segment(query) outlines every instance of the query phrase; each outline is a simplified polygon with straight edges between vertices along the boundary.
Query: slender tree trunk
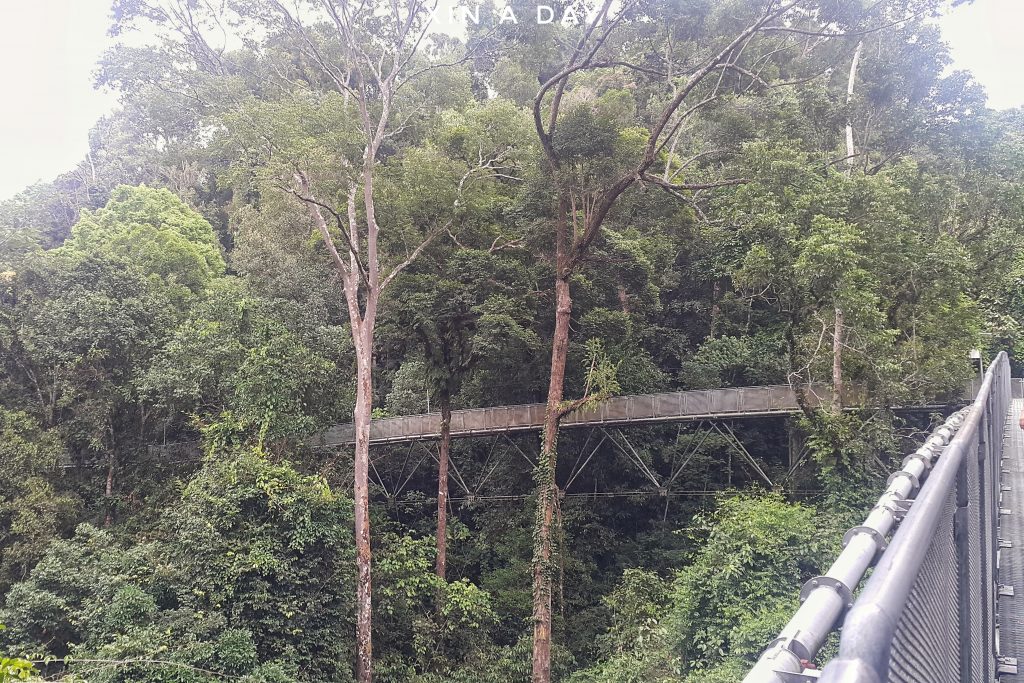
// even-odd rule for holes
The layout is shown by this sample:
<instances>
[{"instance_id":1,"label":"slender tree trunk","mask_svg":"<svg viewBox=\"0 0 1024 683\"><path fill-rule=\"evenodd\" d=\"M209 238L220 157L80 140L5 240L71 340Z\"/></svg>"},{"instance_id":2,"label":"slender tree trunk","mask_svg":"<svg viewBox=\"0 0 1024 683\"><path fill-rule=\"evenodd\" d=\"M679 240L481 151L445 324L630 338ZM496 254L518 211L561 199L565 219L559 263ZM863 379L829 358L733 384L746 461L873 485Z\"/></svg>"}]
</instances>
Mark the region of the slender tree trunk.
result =
<instances>
[{"instance_id":1,"label":"slender tree trunk","mask_svg":"<svg viewBox=\"0 0 1024 683\"><path fill-rule=\"evenodd\" d=\"M115 479L115 472L117 464L117 457L112 449L108 457L108 461L107 474L105 486L105 505L106 509L104 521L104 527L110 527L113 522L113 495Z\"/></svg>"},{"instance_id":2,"label":"slender tree trunk","mask_svg":"<svg viewBox=\"0 0 1024 683\"><path fill-rule=\"evenodd\" d=\"M628 315L631 313L631 308L629 300L629 294L624 284L620 282L617 286L617 294L622 312Z\"/></svg>"},{"instance_id":3,"label":"slender tree trunk","mask_svg":"<svg viewBox=\"0 0 1024 683\"><path fill-rule=\"evenodd\" d=\"M863 41L860 41L856 48L849 73L846 102L848 111L847 114L846 135L847 175L850 175L855 164L855 160L854 155L856 154L853 131L852 114L849 110L851 106L853 97L857 71L863 47Z\"/></svg>"},{"instance_id":4,"label":"slender tree trunk","mask_svg":"<svg viewBox=\"0 0 1024 683\"><path fill-rule=\"evenodd\" d=\"M838 304L835 308L835 317L833 337L833 366L832 371L833 393L833 409L837 411L841 410L843 406L842 401L843 385L842 362L842 355L844 328L844 315L843 310Z\"/></svg>"},{"instance_id":5,"label":"slender tree trunk","mask_svg":"<svg viewBox=\"0 0 1024 683\"><path fill-rule=\"evenodd\" d=\"M533 609L534 633L532 671L532 683L549 683L551 670L552 600L552 544L554 515L558 492L555 477L557 462L557 441L569 338L569 325L572 305L569 282L569 270L564 250L560 248L555 286L556 309L549 388L543 435L542 450L537 468L538 492L536 530L533 566Z\"/></svg>"},{"instance_id":6,"label":"slender tree trunk","mask_svg":"<svg viewBox=\"0 0 1024 683\"><path fill-rule=\"evenodd\" d=\"M832 371L833 389L833 409L837 412L842 409L842 393L843 387L842 364L842 351L844 328L844 317L842 308L838 304L835 308L835 317L833 337L833 367ZM856 152L853 133L852 112L848 110L852 105L857 72L863 47L863 41L859 41L853 57L849 74L847 90L847 122L845 130L846 136L847 176L851 175L855 162L854 156Z\"/></svg>"},{"instance_id":7,"label":"slender tree trunk","mask_svg":"<svg viewBox=\"0 0 1024 683\"><path fill-rule=\"evenodd\" d=\"M764 15L734 38L727 47L690 73L684 89L675 89L671 100L656 118L643 153L634 167L583 204L583 216L580 226L575 221L570 231L569 216L580 219L571 202L570 180L561 177L561 162L553 141L561 101L572 73L594 64L592 59L618 21L610 24L605 33L595 36L598 25L608 19L613 0L605 0L562 70L543 83L533 103L534 124L551 170L558 197L555 225L556 264L555 280L556 309L549 388L540 460L537 467L538 494L533 567L533 610L534 632L532 667L532 683L550 683L552 589L551 570L553 520L559 494L555 477L557 462L557 437L562 405L571 308L569 280L572 270L581 264L591 244L597 237L605 219L622 193L642 179L657 180L647 174L665 145L659 143L666 131L673 137L675 129L669 129L673 116L703 79L731 58L735 50L768 23L788 11L793 5L772 3ZM685 187L670 185L666 189L679 190ZM683 118L700 108L698 103ZM588 56L589 45L593 36L594 44ZM723 183L736 184L738 180Z\"/></svg>"},{"instance_id":8,"label":"slender tree trunk","mask_svg":"<svg viewBox=\"0 0 1024 683\"><path fill-rule=\"evenodd\" d=\"M443 392L440 397L440 406L441 416L439 450L438 494L437 507L437 533L436 544L437 548L436 567L436 573L442 579L446 578L447 538L448 473L451 437L450 433L451 425L451 400L447 392Z\"/></svg>"},{"instance_id":9,"label":"slender tree trunk","mask_svg":"<svg viewBox=\"0 0 1024 683\"><path fill-rule=\"evenodd\" d=\"M356 640L357 650L356 674L358 683L372 683L372 590L368 475L369 465L369 432L372 407L372 360L370 342L372 335L361 329L354 332L357 339L357 393L354 414L354 425L356 438L354 464L355 535L357 570Z\"/></svg>"},{"instance_id":10,"label":"slender tree trunk","mask_svg":"<svg viewBox=\"0 0 1024 683\"><path fill-rule=\"evenodd\" d=\"M713 339L716 337L720 314L719 298L720 290L720 283L716 280L713 285L712 294L712 303L710 311L710 316L709 337Z\"/></svg>"}]
</instances>

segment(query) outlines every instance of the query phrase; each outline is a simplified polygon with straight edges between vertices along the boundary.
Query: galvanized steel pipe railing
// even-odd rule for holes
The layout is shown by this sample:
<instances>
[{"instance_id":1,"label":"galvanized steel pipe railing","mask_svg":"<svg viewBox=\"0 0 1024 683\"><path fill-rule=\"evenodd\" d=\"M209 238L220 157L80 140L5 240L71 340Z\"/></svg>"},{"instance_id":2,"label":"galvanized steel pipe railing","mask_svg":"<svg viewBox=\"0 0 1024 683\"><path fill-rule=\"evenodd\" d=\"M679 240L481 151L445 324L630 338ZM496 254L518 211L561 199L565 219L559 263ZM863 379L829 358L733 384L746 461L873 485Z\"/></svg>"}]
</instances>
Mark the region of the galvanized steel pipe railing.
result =
<instances>
[{"instance_id":1,"label":"galvanized steel pipe railing","mask_svg":"<svg viewBox=\"0 0 1024 683\"><path fill-rule=\"evenodd\" d=\"M913 587L918 578L942 515L948 514L947 501L956 494L958 513L969 505L978 508L981 529L990 531L995 527L999 513L994 501L998 499L1002 427L1010 399L1010 371L1006 353L1000 353L995 362L990 366L976 400L967 410L959 430L933 468L927 480L843 624L839 655L825 667L820 679L823 683L878 683L889 680L893 641ZM984 639L991 639L995 628L995 615L990 603L996 586L978 584L992 577L995 548L982 546L981 551L982 575L964 580L964 562L957 569L962 586L972 583L982 596L982 603L973 607L973 612L985 620L978 630ZM977 453L977 458L995 477L980 484L977 500L960 500L966 493L958 483L969 454ZM961 657L970 655L971 628L951 629L961 641L947 644L961 649L960 680L971 680L970 663ZM979 649L987 661L976 663L982 671L991 672L995 670L995 651L984 642ZM971 609L960 602L960 616Z\"/></svg>"},{"instance_id":2,"label":"galvanized steel pipe railing","mask_svg":"<svg viewBox=\"0 0 1024 683\"><path fill-rule=\"evenodd\" d=\"M744 683L790 683L803 674L843 615L852 608L844 629L842 654L861 653L865 647L874 653L873 668L883 659L888 666L888 646L877 652L877 641L890 642L899 611L878 617L874 603L857 612L852 595L867 570L878 559L879 564L869 584L891 596L890 603L901 602L899 596L888 587L878 588L881 578L891 571L893 557L901 558L896 573L907 576L902 601L906 599L928 545L928 526L933 532L937 519L931 499L941 502L955 480L963 448L954 444L976 437L980 416L987 408L997 375L1001 383L1005 375L1008 398L1008 364L1004 353L991 368L975 403L949 417L918 450L903 460L902 469L890 475L887 488L862 524L849 530L844 537L844 549L826 573L809 581L801 592L802 605L744 679ZM852 647L849 626L856 613L858 619L864 619L864 633L857 637L858 647ZM885 681L884 677L844 677L830 680L853 681ZM893 540L897 554L886 540L896 524L906 516ZM860 654L855 655L842 669L861 668ZM921 553L920 558L902 559L912 547ZM830 666L821 675L830 677L837 667ZM876 627L881 619L885 622L880 629ZM857 602L858 607L864 602L863 595ZM939 492L928 496L928 489ZM874 638L870 645L864 639ZM894 604L885 605L890 611Z\"/></svg>"},{"instance_id":3,"label":"galvanized steel pipe railing","mask_svg":"<svg viewBox=\"0 0 1024 683\"><path fill-rule=\"evenodd\" d=\"M744 683L785 683L790 679L784 675L803 673L806 664L812 661L844 612L853 605L852 593L871 564L887 547L887 537L897 522L907 511L909 504L931 466L952 438L964 419L965 409L949 417L917 451L905 459L901 469L890 476L886 489L861 525L850 529L844 537L844 549L824 575L810 580L801 591L802 604L775 641L764 652L755 666L744 679Z\"/></svg>"}]
</instances>

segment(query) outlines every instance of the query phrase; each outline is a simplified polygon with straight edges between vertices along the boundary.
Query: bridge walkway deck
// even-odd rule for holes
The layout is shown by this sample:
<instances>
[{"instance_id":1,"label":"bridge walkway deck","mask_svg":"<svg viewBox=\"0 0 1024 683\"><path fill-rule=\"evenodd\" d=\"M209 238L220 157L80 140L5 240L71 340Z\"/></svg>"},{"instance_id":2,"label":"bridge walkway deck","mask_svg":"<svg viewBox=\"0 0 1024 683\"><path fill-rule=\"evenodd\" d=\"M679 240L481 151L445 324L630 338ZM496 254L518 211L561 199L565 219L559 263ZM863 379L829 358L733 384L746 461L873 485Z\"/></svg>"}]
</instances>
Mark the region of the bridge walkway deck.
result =
<instances>
[{"instance_id":1,"label":"bridge walkway deck","mask_svg":"<svg viewBox=\"0 0 1024 683\"><path fill-rule=\"evenodd\" d=\"M998 583L1002 586L998 600L998 622L997 633L999 653L1004 656L1024 658L1024 431L1018 425L1018 418L1024 408L1024 399L1014 398L1006 417L1002 469L1000 507L1007 513L1000 515L998 571ZM1024 680L1024 666L1020 666L1021 675L1006 673L999 678L1008 681Z\"/></svg>"}]
</instances>

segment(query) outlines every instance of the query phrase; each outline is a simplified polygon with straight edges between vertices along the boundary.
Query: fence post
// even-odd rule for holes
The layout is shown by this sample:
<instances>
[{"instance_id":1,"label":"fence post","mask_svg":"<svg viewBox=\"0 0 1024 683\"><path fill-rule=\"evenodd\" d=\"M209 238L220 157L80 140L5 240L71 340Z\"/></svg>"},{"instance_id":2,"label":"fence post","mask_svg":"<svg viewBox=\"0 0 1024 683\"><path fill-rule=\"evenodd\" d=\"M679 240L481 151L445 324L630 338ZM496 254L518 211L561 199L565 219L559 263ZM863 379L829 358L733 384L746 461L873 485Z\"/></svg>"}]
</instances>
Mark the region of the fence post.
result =
<instances>
[{"instance_id":1,"label":"fence post","mask_svg":"<svg viewBox=\"0 0 1024 683\"><path fill-rule=\"evenodd\" d=\"M968 458L963 458L958 471L956 485L956 506L953 531L956 550L959 623L959 661L960 683L971 683L972 671L972 649L969 635L971 631L971 582L969 549L970 545L969 512L970 501L969 496L969 467L977 465Z\"/></svg>"},{"instance_id":2,"label":"fence post","mask_svg":"<svg viewBox=\"0 0 1024 683\"><path fill-rule=\"evenodd\" d=\"M989 526L992 520L991 513L993 509L992 480L988 465L991 461L992 411L992 398L997 394L996 385L993 381L982 416L982 423L978 433L979 437L978 452L975 465L978 469L978 490L979 500L975 503L978 507L978 527L981 561L980 565L981 575L976 579L979 585L981 616L981 631L984 635L994 622L988 584L992 575L992 564ZM989 644L989 639L983 635L983 642L980 649L983 675L989 681L990 661L993 656ZM961 639L970 639L972 633L961 634Z\"/></svg>"}]
</instances>

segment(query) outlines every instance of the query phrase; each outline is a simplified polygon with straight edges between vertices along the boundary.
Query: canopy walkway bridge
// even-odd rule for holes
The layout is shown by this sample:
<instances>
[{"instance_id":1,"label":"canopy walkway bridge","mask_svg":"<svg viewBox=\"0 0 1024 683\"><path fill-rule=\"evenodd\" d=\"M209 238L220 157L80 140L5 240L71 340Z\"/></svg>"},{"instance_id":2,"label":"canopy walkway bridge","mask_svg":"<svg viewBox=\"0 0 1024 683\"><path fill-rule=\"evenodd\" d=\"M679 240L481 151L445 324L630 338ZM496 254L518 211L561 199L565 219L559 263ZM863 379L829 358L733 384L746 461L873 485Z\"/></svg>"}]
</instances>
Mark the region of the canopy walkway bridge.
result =
<instances>
[{"instance_id":1,"label":"canopy walkway bridge","mask_svg":"<svg viewBox=\"0 0 1024 683\"><path fill-rule=\"evenodd\" d=\"M990 367L973 403L949 417L889 478L888 485L862 524L847 531L842 552L825 574L808 580L801 592L801 606L744 679L744 683L884 683L990 683L1000 679L1018 681L1017 657L1024 654L1024 431L1017 425L1024 403L1018 381L1011 382L1008 358L1002 353ZM817 661L828 639L838 631L838 650L829 661Z\"/></svg>"},{"instance_id":2,"label":"canopy walkway bridge","mask_svg":"<svg viewBox=\"0 0 1024 683\"><path fill-rule=\"evenodd\" d=\"M787 385L776 385L682 391L614 397L568 415L560 421L560 429L602 426L638 426L648 424L744 419L800 413L797 388ZM542 403L452 410L450 431L452 438L484 436L502 433L537 432L542 428L546 406ZM372 420L370 428L370 445L405 443L420 440L437 440L440 436L440 413L423 414ZM332 426L309 441L313 447L345 446L354 444L355 436L352 423ZM802 388L808 407L818 407L830 402L832 388L827 385L810 385ZM848 386L843 393L843 405L863 405L864 393L858 386ZM899 410L924 411L946 408L945 405L905 406Z\"/></svg>"},{"instance_id":3,"label":"canopy walkway bridge","mask_svg":"<svg viewBox=\"0 0 1024 683\"><path fill-rule=\"evenodd\" d=\"M567 475L563 494L569 497L634 496L674 497L716 494L712 491L680 487L684 472L699 446L691 449L662 472L644 460L626 433L629 429L652 425L689 424L706 435L716 434L724 440L729 452L725 465L731 482L734 455L738 460L740 470L772 489L780 489L778 476L770 473L770 467L749 451L735 427L738 422L760 418L783 417L800 413L800 392L805 405L812 408L828 404L833 399L830 385L772 385L668 392L614 397L568 415L559 422L562 430L588 430L573 468ZM437 460L437 453L426 444L440 439L441 415L437 412L372 420L370 427L370 446L409 445L396 480L389 484L376 466L372 470L373 481L387 499L397 499L424 461ZM492 438L491 453L500 439L506 441L507 451L521 456L533 468L538 454L529 452L530 443L515 443L510 436L536 434L542 429L546 406L542 403L452 410L450 430L453 439ZM643 486L626 491L570 491L572 483L580 484L580 475L604 445L622 455L641 475ZM490 455L477 482L464 475L454 458L451 462L451 475L462 494L449 499L455 502L523 498L530 494L482 495L484 485L494 469ZM356 438L352 423L332 426L307 440L314 449L337 449L352 446ZM198 442L181 442L150 446L150 453L166 461L193 461L201 458ZM791 439L785 475L792 475L808 455L806 446ZM857 385L846 385L842 398L845 406L864 406L866 393ZM949 404L930 404L895 408L902 412L950 411ZM387 449L381 449L371 463L375 465L392 456ZM972 397L978 388L973 385L966 388L966 397ZM786 489L793 494L815 492Z\"/></svg>"}]
</instances>

